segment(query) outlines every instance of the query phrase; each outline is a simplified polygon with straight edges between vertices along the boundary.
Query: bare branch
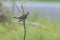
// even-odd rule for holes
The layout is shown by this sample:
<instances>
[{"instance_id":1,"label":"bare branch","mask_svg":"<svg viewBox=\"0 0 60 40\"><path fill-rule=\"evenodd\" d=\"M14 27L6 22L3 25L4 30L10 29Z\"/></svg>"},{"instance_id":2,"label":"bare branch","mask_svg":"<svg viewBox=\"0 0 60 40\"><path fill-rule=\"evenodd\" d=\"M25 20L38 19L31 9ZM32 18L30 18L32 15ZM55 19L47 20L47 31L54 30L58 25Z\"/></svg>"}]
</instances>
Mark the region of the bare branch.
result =
<instances>
[{"instance_id":1,"label":"bare branch","mask_svg":"<svg viewBox=\"0 0 60 40\"><path fill-rule=\"evenodd\" d=\"M25 20L27 17L29 13L28 11L25 15L24 8L23 8L23 5L21 4L21 10L18 7L15 2L15 4L18 10L19 10L19 12L23 13L23 15L18 18L16 17L13 18L19 19L19 23L21 21L23 22L23 26L24 26L24 37L23 37L23 40L25 40L26 39L26 25L25 25ZM22 11L22 12L21 11Z\"/></svg>"},{"instance_id":2,"label":"bare branch","mask_svg":"<svg viewBox=\"0 0 60 40\"><path fill-rule=\"evenodd\" d=\"M23 40L27 39L26 38L26 28L25 23L25 19L23 20L24 30L24 36Z\"/></svg>"},{"instance_id":3,"label":"bare branch","mask_svg":"<svg viewBox=\"0 0 60 40\"><path fill-rule=\"evenodd\" d=\"M23 14L25 14L24 9L22 4L21 2L21 7Z\"/></svg>"},{"instance_id":4,"label":"bare branch","mask_svg":"<svg viewBox=\"0 0 60 40\"><path fill-rule=\"evenodd\" d=\"M20 9L18 7L16 3L15 4L15 5L18 10L18 11L22 13Z\"/></svg>"}]
</instances>

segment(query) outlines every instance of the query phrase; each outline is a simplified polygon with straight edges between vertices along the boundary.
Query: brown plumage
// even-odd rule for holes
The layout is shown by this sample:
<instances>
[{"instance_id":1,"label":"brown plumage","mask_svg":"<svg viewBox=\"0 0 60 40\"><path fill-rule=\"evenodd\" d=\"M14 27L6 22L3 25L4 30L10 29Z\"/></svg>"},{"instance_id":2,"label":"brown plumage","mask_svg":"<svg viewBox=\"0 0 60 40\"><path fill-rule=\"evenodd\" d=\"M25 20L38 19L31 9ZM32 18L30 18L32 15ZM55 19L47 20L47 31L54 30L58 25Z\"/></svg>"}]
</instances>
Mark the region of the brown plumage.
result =
<instances>
[{"instance_id":1,"label":"brown plumage","mask_svg":"<svg viewBox=\"0 0 60 40\"><path fill-rule=\"evenodd\" d=\"M28 13L21 15L23 16L17 17L13 17L20 20L19 21L19 22L25 20L29 14L29 12L26 12Z\"/></svg>"},{"instance_id":2,"label":"brown plumage","mask_svg":"<svg viewBox=\"0 0 60 40\"><path fill-rule=\"evenodd\" d=\"M18 18L20 19L26 19L29 13L28 11L27 14L23 14L23 15Z\"/></svg>"}]
</instances>

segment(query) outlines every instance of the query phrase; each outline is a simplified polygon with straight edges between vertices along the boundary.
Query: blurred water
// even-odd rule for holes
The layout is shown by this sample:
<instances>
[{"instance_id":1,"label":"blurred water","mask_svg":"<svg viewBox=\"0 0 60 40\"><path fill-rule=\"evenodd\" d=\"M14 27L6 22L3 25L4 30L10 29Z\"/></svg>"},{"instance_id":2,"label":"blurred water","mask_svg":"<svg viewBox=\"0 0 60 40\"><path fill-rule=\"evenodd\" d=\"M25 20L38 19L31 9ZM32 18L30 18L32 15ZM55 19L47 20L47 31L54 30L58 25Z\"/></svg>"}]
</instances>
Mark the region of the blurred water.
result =
<instances>
[{"instance_id":1,"label":"blurred water","mask_svg":"<svg viewBox=\"0 0 60 40\"><path fill-rule=\"evenodd\" d=\"M29 11L31 14L32 16L32 13L36 12L36 13L40 15L40 17L44 17L53 18L51 19L55 18L60 19L60 3L58 2L25 2L27 3L23 3L25 11ZM12 2L7 2L9 3L5 2L4 1L4 6L11 8L12 8ZM14 8L15 12L14 10L15 15L14 13L15 17L16 16L18 12L17 8L15 6ZM17 2L18 7L21 9L20 7L21 3L22 2Z\"/></svg>"}]
</instances>

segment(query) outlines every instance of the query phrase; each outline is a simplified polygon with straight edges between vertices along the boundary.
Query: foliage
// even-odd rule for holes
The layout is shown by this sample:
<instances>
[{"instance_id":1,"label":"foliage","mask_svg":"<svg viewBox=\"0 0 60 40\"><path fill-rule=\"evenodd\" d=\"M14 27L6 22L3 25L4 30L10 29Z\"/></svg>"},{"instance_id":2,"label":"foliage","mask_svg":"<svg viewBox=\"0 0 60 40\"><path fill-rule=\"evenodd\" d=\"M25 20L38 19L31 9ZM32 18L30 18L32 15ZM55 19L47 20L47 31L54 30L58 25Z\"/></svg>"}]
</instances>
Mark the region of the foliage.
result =
<instances>
[{"instance_id":1,"label":"foliage","mask_svg":"<svg viewBox=\"0 0 60 40\"><path fill-rule=\"evenodd\" d=\"M59 30L60 30L60 27L59 26L60 26L60 20L54 20L54 21L49 20L48 18L42 18L42 19L39 19L39 18L35 21L34 22L38 22L39 24L43 24L46 28L41 28L37 26L33 26L33 25L29 24L30 21L32 22L33 20L30 19L34 19L35 20L34 18L34 16L31 17L27 19L28 21L25 21L29 23L26 23L26 27L27 27L27 36L26 36L26 40L60 40L60 31ZM10 31L7 31L4 24L0 24L0 40L23 40L23 35L24 33L23 33L24 31L23 30L22 24L20 23L18 23L16 19L12 19L14 26L12 25L12 29L10 29ZM8 25L8 23L6 24L7 25L7 27L11 27ZM40 20L38 21L38 20ZM37 18L37 17L36 18ZM13 29L13 30L12 30Z\"/></svg>"}]
</instances>

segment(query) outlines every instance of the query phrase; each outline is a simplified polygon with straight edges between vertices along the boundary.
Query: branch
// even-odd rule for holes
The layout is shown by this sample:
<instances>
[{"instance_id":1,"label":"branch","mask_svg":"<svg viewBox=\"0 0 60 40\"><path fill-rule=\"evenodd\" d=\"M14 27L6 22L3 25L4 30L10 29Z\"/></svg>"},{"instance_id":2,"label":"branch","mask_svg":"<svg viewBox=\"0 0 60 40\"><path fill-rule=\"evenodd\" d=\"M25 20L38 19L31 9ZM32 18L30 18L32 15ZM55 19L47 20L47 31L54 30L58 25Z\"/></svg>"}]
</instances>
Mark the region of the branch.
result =
<instances>
[{"instance_id":1,"label":"branch","mask_svg":"<svg viewBox=\"0 0 60 40\"><path fill-rule=\"evenodd\" d=\"M16 3L14 2L16 7L18 10L18 11L22 13L21 11L18 7Z\"/></svg>"},{"instance_id":2,"label":"branch","mask_svg":"<svg viewBox=\"0 0 60 40\"><path fill-rule=\"evenodd\" d=\"M23 19L23 23L24 29L24 36L23 40L27 39L26 38L26 28L25 23L25 19ZM21 7L23 14L24 16L25 14L24 9L22 4L21 3Z\"/></svg>"},{"instance_id":3,"label":"branch","mask_svg":"<svg viewBox=\"0 0 60 40\"><path fill-rule=\"evenodd\" d=\"M24 30L24 36L23 40L27 39L26 38L26 28L25 23L25 19L23 20Z\"/></svg>"},{"instance_id":4,"label":"branch","mask_svg":"<svg viewBox=\"0 0 60 40\"><path fill-rule=\"evenodd\" d=\"M25 14L24 9L22 4L21 2L21 7L23 14Z\"/></svg>"},{"instance_id":5,"label":"branch","mask_svg":"<svg viewBox=\"0 0 60 40\"><path fill-rule=\"evenodd\" d=\"M25 23L25 19L23 19L23 23L24 29L24 36L23 40L27 39L26 38L26 28ZM23 14L24 16L25 14L24 9L22 4L21 3L21 7Z\"/></svg>"},{"instance_id":6,"label":"branch","mask_svg":"<svg viewBox=\"0 0 60 40\"><path fill-rule=\"evenodd\" d=\"M26 38L26 31L25 20L26 19L28 14L25 14L24 9L22 3L21 6L22 12L21 11L18 7L15 2L14 2L19 12L24 13L23 14L23 15L19 17L19 21L19 22L22 21L23 22L24 30L24 35L23 40L27 39ZM17 17L13 17L16 18L18 19Z\"/></svg>"}]
</instances>

